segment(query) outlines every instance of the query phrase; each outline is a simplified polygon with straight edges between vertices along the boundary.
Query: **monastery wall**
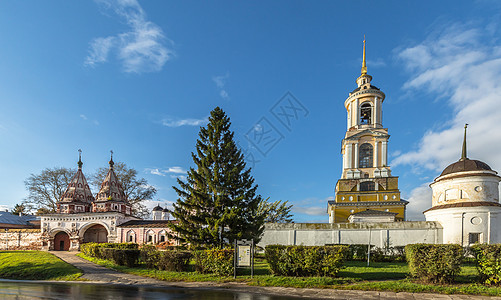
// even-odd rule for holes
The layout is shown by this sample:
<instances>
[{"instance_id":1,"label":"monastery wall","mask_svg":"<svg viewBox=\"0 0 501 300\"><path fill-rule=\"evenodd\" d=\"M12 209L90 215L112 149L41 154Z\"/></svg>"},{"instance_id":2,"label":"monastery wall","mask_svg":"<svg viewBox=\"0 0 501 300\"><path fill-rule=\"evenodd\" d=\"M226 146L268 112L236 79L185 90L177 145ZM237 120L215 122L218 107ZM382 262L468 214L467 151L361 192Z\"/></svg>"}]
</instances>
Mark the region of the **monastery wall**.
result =
<instances>
[{"instance_id":1,"label":"monastery wall","mask_svg":"<svg viewBox=\"0 0 501 300\"><path fill-rule=\"evenodd\" d=\"M257 245L263 247L274 244L289 245L321 246L331 244L366 244L370 241L371 244L379 247L392 246L404 246L408 244L420 243L439 244L443 242L443 229L439 222L431 222L420 221L416 222L395 222L371 223L267 223L261 240Z\"/></svg>"},{"instance_id":2,"label":"monastery wall","mask_svg":"<svg viewBox=\"0 0 501 300\"><path fill-rule=\"evenodd\" d=\"M41 250L42 246L41 229L9 229L8 231L2 230L0 232L0 250Z\"/></svg>"}]
</instances>

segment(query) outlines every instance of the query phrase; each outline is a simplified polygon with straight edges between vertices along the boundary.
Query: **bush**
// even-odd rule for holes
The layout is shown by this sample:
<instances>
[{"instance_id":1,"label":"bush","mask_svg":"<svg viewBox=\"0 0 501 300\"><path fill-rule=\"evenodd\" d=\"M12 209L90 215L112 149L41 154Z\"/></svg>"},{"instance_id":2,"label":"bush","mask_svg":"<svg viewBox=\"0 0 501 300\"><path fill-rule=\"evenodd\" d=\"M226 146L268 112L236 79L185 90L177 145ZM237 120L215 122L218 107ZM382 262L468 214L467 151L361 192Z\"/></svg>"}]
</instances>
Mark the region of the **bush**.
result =
<instances>
[{"instance_id":1,"label":"bush","mask_svg":"<svg viewBox=\"0 0 501 300\"><path fill-rule=\"evenodd\" d=\"M501 244L478 244L474 245L470 248L473 253L475 257L477 268L480 275L480 280L484 283L492 285L499 285L501 282Z\"/></svg>"},{"instance_id":2,"label":"bush","mask_svg":"<svg viewBox=\"0 0 501 300\"><path fill-rule=\"evenodd\" d=\"M345 255L348 251L348 246L343 245L329 246L294 246L270 245L265 247L265 256L273 274L285 276L328 276L335 277L342 267L345 259Z\"/></svg>"},{"instance_id":3,"label":"bush","mask_svg":"<svg viewBox=\"0 0 501 300\"><path fill-rule=\"evenodd\" d=\"M143 245L140 250L140 259L142 262L146 264L147 268L158 268L158 263L160 255L159 252L154 245Z\"/></svg>"},{"instance_id":4,"label":"bush","mask_svg":"<svg viewBox=\"0 0 501 300\"><path fill-rule=\"evenodd\" d=\"M179 272L188 270L188 267L192 254L190 251L169 250L165 251L160 251L159 254L158 264L157 265L160 270L174 271Z\"/></svg>"},{"instance_id":5,"label":"bush","mask_svg":"<svg viewBox=\"0 0 501 300\"><path fill-rule=\"evenodd\" d=\"M233 249L216 249L201 250L197 250L193 251L193 255L195 263L195 268L198 272L203 273L213 273L217 275L224 276L230 276L234 273L233 257L234 253Z\"/></svg>"},{"instance_id":6,"label":"bush","mask_svg":"<svg viewBox=\"0 0 501 300\"><path fill-rule=\"evenodd\" d=\"M139 256L138 244L130 243L86 243L82 245L81 244L80 249L85 255L102 259L110 260L114 262L119 265L125 265L131 267L137 263Z\"/></svg>"},{"instance_id":7,"label":"bush","mask_svg":"<svg viewBox=\"0 0 501 300\"><path fill-rule=\"evenodd\" d=\"M422 279L427 282L440 283L450 283L454 281L455 276L459 274L461 269L460 265L463 257L463 250L461 246L456 244L448 244L444 245L432 244L410 244L405 247L406 256L411 274L413 277Z\"/></svg>"}]
</instances>

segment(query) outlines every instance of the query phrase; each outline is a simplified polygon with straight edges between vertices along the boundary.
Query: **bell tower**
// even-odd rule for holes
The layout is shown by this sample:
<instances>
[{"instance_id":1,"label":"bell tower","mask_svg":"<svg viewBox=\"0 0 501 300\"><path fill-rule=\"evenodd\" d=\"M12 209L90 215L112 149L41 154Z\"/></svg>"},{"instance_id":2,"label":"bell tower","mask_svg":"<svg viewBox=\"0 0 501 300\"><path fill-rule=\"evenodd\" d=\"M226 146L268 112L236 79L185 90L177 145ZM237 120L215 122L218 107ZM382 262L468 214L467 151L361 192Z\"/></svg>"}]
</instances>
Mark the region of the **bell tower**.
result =
<instances>
[{"instance_id":1,"label":"bell tower","mask_svg":"<svg viewBox=\"0 0 501 300\"><path fill-rule=\"evenodd\" d=\"M364 38L363 47L363 58L361 74L356 80L357 88L350 93L344 104L347 114L347 129L345 137L342 141L343 168L341 176L336 185L334 201L328 201L329 223L347 222L350 215L359 212L368 210L395 213L395 220L405 220L405 206L408 202L400 199L400 192L398 188L398 177L392 176L390 167L388 165L388 129L383 127L382 116L382 105L386 95L378 88L372 84L372 76L367 74L366 57L366 43Z\"/></svg>"}]
</instances>

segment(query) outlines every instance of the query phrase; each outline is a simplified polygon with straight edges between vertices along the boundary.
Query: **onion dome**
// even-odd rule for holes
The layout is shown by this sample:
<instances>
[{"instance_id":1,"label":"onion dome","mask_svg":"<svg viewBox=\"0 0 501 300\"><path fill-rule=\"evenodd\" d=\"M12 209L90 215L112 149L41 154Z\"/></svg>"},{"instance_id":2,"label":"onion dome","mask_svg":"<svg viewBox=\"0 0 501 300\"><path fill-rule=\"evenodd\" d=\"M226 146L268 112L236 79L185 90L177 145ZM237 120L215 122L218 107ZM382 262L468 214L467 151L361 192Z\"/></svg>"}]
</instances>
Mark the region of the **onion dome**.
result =
<instances>
[{"instance_id":1,"label":"onion dome","mask_svg":"<svg viewBox=\"0 0 501 300\"><path fill-rule=\"evenodd\" d=\"M165 208L161 211L164 212L171 212L166 208Z\"/></svg>"},{"instance_id":2,"label":"onion dome","mask_svg":"<svg viewBox=\"0 0 501 300\"><path fill-rule=\"evenodd\" d=\"M158 205L151 210L153 211L161 211L164 209L160 206Z\"/></svg>"}]
</instances>

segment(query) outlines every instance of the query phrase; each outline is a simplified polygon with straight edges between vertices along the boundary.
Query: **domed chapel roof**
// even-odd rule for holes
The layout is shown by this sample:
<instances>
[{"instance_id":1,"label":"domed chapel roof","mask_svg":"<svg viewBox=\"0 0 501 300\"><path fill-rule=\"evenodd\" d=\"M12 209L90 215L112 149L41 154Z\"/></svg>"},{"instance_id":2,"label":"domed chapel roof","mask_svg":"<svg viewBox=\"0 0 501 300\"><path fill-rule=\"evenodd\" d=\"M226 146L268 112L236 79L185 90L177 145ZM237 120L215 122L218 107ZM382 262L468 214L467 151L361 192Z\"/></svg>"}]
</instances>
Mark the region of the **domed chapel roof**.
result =
<instances>
[{"instance_id":1,"label":"domed chapel roof","mask_svg":"<svg viewBox=\"0 0 501 300\"><path fill-rule=\"evenodd\" d=\"M151 210L153 211L161 211L164 209L160 206L158 205Z\"/></svg>"},{"instance_id":2,"label":"domed chapel roof","mask_svg":"<svg viewBox=\"0 0 501 300\"><path fill-rule=\"evenodd\" d=\"M493 171L489 165L481 161L477 160L472 160L467 158L466 139L466 129L468 124L465 124L464 141L463 139L462 155L459 161L451 164L444 169L440 176L446 175L459 172L478 171Z\"/></svg>"},{"instance_id":3,"label":"domed chapel roof","mask_svg":"<svg viewBox=\"0 0 501 300\"><path fill-rule=\"evenodd\" d=\"M79 202L90 203L94 201L94 198L84 175L82 171L82 167L83 163L81 160L81 150L79 150L79 154L78 169L76 173L70 182L66 190L61 197L60 202L64 202L68 203L73 202Z\"/></svg>"}]
</instances>

